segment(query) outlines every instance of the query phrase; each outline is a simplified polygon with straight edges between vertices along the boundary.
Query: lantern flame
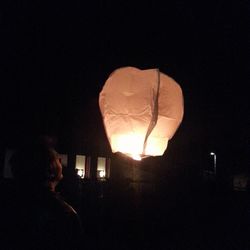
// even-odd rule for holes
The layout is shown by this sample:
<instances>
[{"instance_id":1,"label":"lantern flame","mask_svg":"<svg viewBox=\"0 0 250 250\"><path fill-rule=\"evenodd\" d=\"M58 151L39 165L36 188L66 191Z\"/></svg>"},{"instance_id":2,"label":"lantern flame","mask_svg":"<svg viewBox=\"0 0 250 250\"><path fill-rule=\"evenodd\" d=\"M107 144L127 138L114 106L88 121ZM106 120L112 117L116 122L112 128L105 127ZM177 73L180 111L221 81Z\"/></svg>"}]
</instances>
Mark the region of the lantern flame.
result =
<instances>
[{"instance_id":1,"label":"lantern flame","mask_svg":"<svg viewBox=\"0 0 250 250\"><path fill-rule=\"evenodd\" d=\"M142 159L140 155L131 155L132 159L136 160L137 161L141 161L141 159Z\"/></svg>"},{"instance_id":2,"label":"lantern flame","mask_svg":"<svg viewBox=\"0 0 250 250\"><path fill-rule=\"evenodd\" d=\"M118 151L127 155L131 157L135 160L141 160L141 156L143 149L142 147L143 143L143 137L142 135L134 134L131 133L131 134L115 136L112 138L112 142L114 146L117 150Z\"/></svg>"}]
</instances>

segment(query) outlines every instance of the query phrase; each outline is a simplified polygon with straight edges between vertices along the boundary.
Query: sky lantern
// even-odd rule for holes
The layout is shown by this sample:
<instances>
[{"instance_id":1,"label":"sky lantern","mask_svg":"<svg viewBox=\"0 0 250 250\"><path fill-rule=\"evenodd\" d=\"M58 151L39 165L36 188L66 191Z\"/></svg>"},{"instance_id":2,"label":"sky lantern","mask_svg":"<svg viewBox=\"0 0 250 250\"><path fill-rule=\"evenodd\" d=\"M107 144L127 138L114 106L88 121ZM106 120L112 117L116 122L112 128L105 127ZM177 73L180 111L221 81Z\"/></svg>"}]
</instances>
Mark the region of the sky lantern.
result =
<instances>
[{"instance_id":1,"label":"sky lantern","mask_svg":"<svg viewBox=\"0 0 250 250\"><path fill-rule=\"evenodd\" d=\"M167 147L169 141L174 135L182 120L184 112L183 99L182 91L179 85L171 78L165 74L161 73L158 69L141 70L133 67L124 67L116 70L111 74L105 83L99 97L99 104L107 136L113 153L120 152L125 154L136 160L140 160L145 157L150 156L158 156L163 155Z\"/></svg>"}]
</instances>

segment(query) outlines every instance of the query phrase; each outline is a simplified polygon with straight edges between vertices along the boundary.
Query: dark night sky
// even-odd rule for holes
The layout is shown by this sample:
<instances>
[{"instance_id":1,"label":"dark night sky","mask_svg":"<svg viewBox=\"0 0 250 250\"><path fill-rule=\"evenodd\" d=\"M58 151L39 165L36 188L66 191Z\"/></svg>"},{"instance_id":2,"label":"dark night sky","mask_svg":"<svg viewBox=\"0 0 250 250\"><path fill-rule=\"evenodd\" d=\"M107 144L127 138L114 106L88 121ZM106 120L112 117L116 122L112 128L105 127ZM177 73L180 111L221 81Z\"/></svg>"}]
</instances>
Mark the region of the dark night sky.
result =
<instances>
[{"instance_id":1,"label":"dark night sky","mask_svg":"<svg viewBox=\"0 0 250 250\"><path fill-rule=\"evenodd\" d=\"M97 138L105 139L99 117L97 102L98 94L109 74L117 68L130 65L144 69L158 67L163 72L173 77L182 87L185 100L185 117L182 125L173 140L173 144L179 151L183 146L187 153L199 149L199 154L205 154L210 150L217 150L224 157L231 154L234 162L238 161L239 157L245 159L249 149L249 92L247 88L249 81L249 55L250 5L248 0L172 1L147 1L140 3L133 1L100 1L61 1L57 3L44 3L44 1L7 1L0 9L1 35L1 123L2 127L1 134L3 144L7 145L35 133L47 133L57 136L63 149L70 150L70 145L78 150L81 146L86 149L86 144L100 145ZM92 136L96 142L92 143Z\"/></svg>"}]
</instances>

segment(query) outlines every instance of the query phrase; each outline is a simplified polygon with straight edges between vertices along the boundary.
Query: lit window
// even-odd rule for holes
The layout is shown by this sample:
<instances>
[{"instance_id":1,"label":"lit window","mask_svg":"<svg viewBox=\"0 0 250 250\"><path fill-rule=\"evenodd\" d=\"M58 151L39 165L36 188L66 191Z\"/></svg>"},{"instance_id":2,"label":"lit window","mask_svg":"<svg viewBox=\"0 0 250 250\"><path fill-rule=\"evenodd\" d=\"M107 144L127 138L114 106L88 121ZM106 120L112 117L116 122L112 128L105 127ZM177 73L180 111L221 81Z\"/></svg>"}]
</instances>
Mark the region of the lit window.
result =
<instances>
[{"instance_id":1,"label":"lit window","mask_svg":"<svg viewBox=\"0 0 250 250\"><path fill-rule=\"evenodd\" d=\"M90 157L86 157L85 155L76 155L76 163L75 168L78 176L79 175L82 179L85 178L89 178L90 174Z\"/></svg>"},{"instance_id":2,"label":"lit window","mask_svg":"<svg viewBox=\"0 0 250 250\"><path fill-rule=\"evenodd\" d=\"M110 166L110 159L108 158L102 157L98 157L97 162L97 178L102 179L104 179L109 178Z\"/></svg>"}]
</instances>

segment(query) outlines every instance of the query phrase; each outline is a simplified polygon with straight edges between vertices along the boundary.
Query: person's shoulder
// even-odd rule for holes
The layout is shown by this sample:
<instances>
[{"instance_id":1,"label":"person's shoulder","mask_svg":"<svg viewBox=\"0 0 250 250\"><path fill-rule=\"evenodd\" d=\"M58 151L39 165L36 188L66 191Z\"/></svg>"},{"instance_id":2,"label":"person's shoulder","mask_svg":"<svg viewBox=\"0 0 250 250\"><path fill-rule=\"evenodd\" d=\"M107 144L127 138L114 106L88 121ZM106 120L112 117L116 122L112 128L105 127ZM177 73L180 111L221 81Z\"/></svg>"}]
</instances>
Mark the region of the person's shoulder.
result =
<instances>
[{"instance_id":1,"label":"person's shoulder","mask_svg":"<svg viewBox=\"0 0 250 250\"><path fill-rule=\"evenodd\" d=\"M61 196L60 194L56 193L53 194L53 195L59 207L66 213L72 215L77 215L77 213L72 206L67 203Z\"/></svg>"},{"instance_id":2,"label":"person's shoulder","mask_svg":"<svg viewBox=\"0 0 250 250\"><path fill-rule=\"evenodd\" d=\"M62 220L65 221L62 223L66 223L68 230L70 230L70 232L68 232L72 235L71 237L75 238L75 237L77 238L77 236L81 237L82 236L84 231L82 225L80 218L74 208L65 201L59 194L55 194L55 197L57 201L60 206L61 212L63 212L63 216ZM79 239L75 239L74 241L78 241Z\"/></svg>"}]
</instances>

